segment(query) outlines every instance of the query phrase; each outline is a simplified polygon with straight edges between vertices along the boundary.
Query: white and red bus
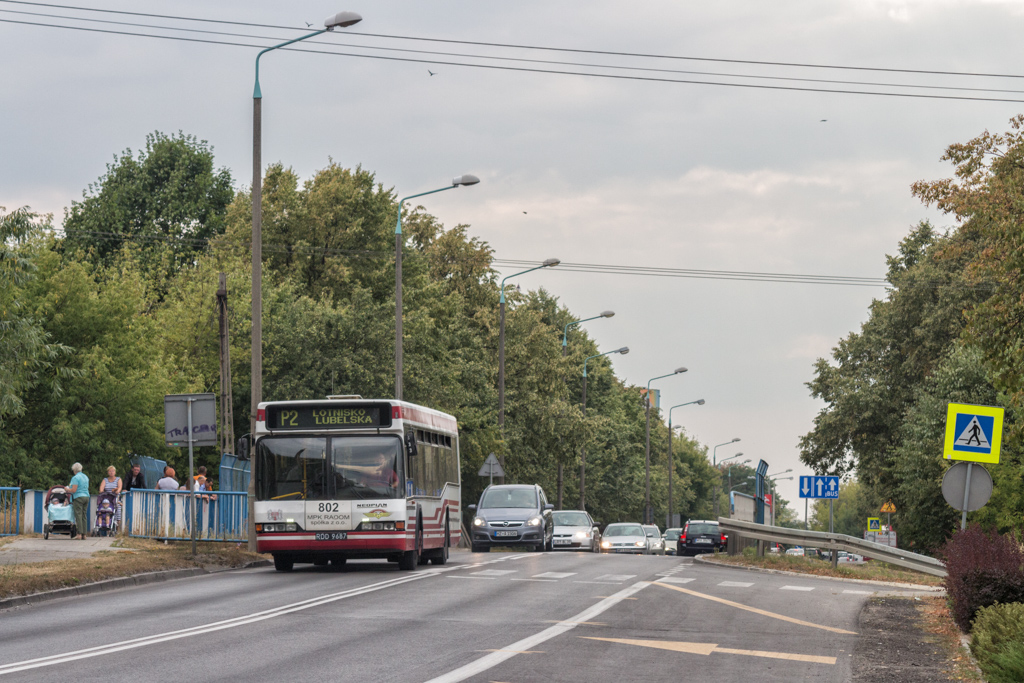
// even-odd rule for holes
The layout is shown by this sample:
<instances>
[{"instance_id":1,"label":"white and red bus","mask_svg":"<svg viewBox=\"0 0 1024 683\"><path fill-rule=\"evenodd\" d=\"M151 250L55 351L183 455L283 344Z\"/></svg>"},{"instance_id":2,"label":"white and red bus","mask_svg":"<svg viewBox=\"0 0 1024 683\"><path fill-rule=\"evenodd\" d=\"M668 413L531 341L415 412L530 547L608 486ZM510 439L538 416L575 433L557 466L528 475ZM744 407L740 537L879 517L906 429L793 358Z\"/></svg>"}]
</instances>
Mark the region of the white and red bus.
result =
<instances>
[{"instance_id":1,"label":"white and red bus","mask_svg":"<svg viewBox=\"0 0 1024 683\"><path fill-rule=\"evenodd\" d=\"M425 407L395 400L370 400L355 396L330 397L326 400L260 402L251 452L255 474L255 518L258 552L273 554L276 570L289 571L298 563L343 565L349 558L386 558L407 571L425 563L445 564L451 547L458 544L461 537L461 495L457 420L453 416Z\"/></svg>"}]
</instances>

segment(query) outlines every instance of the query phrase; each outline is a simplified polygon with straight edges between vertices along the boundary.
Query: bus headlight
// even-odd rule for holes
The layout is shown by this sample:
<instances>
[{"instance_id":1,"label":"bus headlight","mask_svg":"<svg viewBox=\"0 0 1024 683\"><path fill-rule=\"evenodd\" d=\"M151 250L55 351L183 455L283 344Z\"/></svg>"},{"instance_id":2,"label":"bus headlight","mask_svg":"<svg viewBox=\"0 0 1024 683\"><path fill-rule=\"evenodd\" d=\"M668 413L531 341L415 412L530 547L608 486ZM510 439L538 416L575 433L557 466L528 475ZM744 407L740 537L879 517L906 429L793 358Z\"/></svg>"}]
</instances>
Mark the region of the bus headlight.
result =
<instances>
[{"instance_id":1,"label":"bus headlight","mask_svg":"<svg viewBox=\"0 0 1024 683\"><path fill-rule=\"evenodd\" d=\"M532 526L541 526L543 522L542 518L538 516L530 519L527 523L527 525Z\"/></svg>"},{"instance_id":2,"label":"bus headlight","mask_svg":"<svg viewBox=\"0 0 1024 683\"><path fill-rule=\"evenodd\" d=\"M483 518L479 517L475 517L473 520L473 526L476 527L480 527L484 525L485 524L485 520Z\"/></svg>"}]
</instances>

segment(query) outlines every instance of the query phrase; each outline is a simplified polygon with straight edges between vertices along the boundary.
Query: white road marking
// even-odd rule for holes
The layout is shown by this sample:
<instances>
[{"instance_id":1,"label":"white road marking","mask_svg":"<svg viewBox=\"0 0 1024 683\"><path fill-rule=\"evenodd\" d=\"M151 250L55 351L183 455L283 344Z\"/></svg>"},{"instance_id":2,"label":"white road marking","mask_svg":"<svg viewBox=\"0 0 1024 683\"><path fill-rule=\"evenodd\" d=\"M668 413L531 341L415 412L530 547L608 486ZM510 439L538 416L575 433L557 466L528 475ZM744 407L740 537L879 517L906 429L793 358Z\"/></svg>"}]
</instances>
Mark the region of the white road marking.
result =
<instances>
[{"instance_id":1,"label":"white road marking","mask_svg":"<svg viewBox=\"0 0 1024 683\"><path fill-rule=\"evenodd\" d=\"M624 582L632 578L635 578L636 575L617 575L609 574L599 576L594 579L595 581L616 582Z\"/></svg>"},{"instance_id":2,"label":"white road marking","mask_svg":"<svg viewBox=\"0 0 1024 683\"><path fill-rule=\"evenodd\" d=\"M531 578L540 579L563 579L578 574L575 572L546 572L539 574L535 575Z\"/></svg>"},{"instance_id":3,"label":"white road marking","mask_svg":"<svg viewBox=\"0 0 1024 683\"><path fill-rule=\"evenodd\" d=\"M683 578L667 577L662 579L662 582L667 583L679 584L683 584L691 582L695 580L694 578Z\"/></svg>"},{"instance_id":4,"label":"white road marking","mask_svg":"<svg viewBox=\"0 0 1024 683\"><path fill-rule=\"evenodd\" d=\"M718 584L718 586L725 587L739 587L744 588L753 586L753 583L741 582L725 581Z\"/></svg>"},{"instance_id":5,"label":"white road marking","mask_svg":"<svg viewBox=\"0 0 1024 683\"><path fill-rule=\"evenodd\" d=\"M518 652L531 651L538 645L573 629L581 622L588 622L625 599L651 584L641 581L607 598L576 615L552 626L536 634L506 646L502 651L492 653L448 673L430 680L426 683L457 683L477 675L515 656Z\"/></svg>"},{"instance_id":6,"label":"white road marking","mask_svg":"<svg viewBox=\"0 0 1024 683\"><path fill-rule=\"evenodd\" d=\"M487 580L496 580L496 577L484 576L474 576L456 575L452 575L445 578L456 579Z\"/></svg>"},{"instance_id":7,"label":"white road marking","mask_svg":"<svg viewBox=\"0 0 1024 683\"><path fill-rule=\"evenodd\" d=\"M813 591L815 587L797 586L792 586L788 585L780 588L780 590L803 591Z\"/></svg>"},{"instance_id":8,"label":"white road marking","mask_svg":"<svg viewBox=\"0 0 1024 683\"><path fill-rule=\"evenodd\" d=\"M100 656L105 656L113 653L147 646L245 625L304 610L391 587L438 575L432 572L420 572L413 575L372 584L359 588L310 599L243 616L194 627L76 651L12 663L0 666L0 675L2 675Z\"/></svg>"},{"instance_id":9,"label":"white road marking","mask_svg":"<svg viewBox=\"0 0 1024 683\"><path fill-rule=\"evenodd\" d=\"M873 591L851 590L843 590L844 595L845 594L870 595L873 594Z\"/></svg>"},{"instance_id":10,"label":"white road marking","mask_svg":"<svg viewBox=\"0 0 1024 683\"><path fill-rule=\"evenodd\" d=\"M478 576L493 577L502 576L510 574L517 573L517 570L503 570L489 569L476 572L473 572L473 576Z\"/></svg>"},{"instance_id":11,"label":"white road marking","mask_svg":"<svg viewBox=\"0 0 1024 683\"><path fill-rule=\"evenodd\" d=\"M519 581L540 582L558 582L554 579L547 579L525 578L519 579L510 579L513 581Z\"/></svg>"}]
</instances>

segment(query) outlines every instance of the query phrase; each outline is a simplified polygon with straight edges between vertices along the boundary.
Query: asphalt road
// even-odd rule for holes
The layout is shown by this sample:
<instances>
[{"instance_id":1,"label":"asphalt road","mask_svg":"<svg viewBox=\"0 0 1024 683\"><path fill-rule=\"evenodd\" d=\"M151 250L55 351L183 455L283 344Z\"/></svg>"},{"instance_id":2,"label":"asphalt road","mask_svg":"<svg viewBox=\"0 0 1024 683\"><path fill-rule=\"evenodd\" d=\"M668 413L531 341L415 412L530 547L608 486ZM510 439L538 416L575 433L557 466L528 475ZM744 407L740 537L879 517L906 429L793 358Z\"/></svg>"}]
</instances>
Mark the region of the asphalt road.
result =
<instances>
[{"instance_id":1,"label":"asphalt road","mask_svg":"<svg viewBox=\"0 0 1024 683\"><path fill-rule=\"evenodd\" d=\"M449 565L401 573L392 563L354 562L341 571L300 566L290 574L267 569L236 571L0 611L0 680L137 681L141 680L234 681L406 681L599 682L692 680L698 676L724 681L849 681L859 611L876 588L858 584L756 573L694 564L689 558L551 553L454 553Z\"/></svg>"}]
</instances>

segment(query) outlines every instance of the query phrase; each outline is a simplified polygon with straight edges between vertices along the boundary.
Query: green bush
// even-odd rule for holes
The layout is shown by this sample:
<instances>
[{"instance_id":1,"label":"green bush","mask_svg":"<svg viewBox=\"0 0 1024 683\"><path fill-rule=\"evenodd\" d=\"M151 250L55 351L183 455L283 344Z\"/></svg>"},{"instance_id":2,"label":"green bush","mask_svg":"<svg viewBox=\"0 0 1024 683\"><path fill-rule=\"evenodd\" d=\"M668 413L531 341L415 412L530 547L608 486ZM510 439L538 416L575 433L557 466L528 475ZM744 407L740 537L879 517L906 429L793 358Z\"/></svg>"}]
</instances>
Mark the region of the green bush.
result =
<instances>
[{"instance_id":1,"label":"green bush","mask_svg":"<svg viewBox=\"0 0 1024 683\"><path fill-rule=\"evenodd\" d=\"M1024 603L996 604L978 609L972 625L971 650L983 672L991 683L1018 683L1024 680Z\"/></svg>"},{"instance_id":2,"label":"green bush","mask_svg":"<svg viewBox=\"0 0 1024 683\"><path fill-rule=\"evenodd\" d=\"M742 553L744 558L752 558L756 557L756 547L750 546L752 547L744 547Z\"/></svg>"}]
</instances>

